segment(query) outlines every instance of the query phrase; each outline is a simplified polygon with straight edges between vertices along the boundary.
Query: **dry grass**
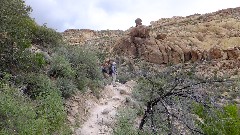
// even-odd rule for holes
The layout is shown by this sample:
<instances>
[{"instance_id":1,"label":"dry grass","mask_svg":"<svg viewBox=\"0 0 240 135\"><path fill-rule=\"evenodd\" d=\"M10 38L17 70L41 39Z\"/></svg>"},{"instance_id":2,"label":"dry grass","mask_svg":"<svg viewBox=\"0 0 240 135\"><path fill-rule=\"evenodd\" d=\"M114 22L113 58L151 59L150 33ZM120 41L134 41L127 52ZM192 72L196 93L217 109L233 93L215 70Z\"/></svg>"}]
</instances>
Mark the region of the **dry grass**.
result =
<instances>
[{"instance_id":1,"label":"dry grass","mask_svg":"<svg viewBox=\"0 0 240 135\"><path fill-rule=\"evenodd\" d=\"M231 38L227 38L221 39L221 41L220 46L225 49L230 48L232 48L236 46L240 46L240 37L229 37Z\"/></svg>"}]
</instances>

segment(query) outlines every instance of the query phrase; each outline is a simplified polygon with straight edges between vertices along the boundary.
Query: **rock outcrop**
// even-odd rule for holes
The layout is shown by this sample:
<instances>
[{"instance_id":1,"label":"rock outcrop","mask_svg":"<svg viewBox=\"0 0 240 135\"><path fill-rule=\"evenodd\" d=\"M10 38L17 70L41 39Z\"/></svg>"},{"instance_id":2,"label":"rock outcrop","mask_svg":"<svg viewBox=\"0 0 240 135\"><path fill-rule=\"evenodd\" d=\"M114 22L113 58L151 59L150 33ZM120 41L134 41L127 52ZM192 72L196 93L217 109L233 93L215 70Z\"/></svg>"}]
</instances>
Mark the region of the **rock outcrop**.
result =
<instances>
[{"instance_id":1,"label":"rock outcrop","mask_svg":"<svg viewBox=\"0 0 240 135\"><path fill-rule=\"evenodd\" d=\"M171 40L175 40L175 42L168 42L168 40L161 40L154 38L145 38L135 37L134 42L131 40L131 36L127 37L127 36L120 39L116 43L113 49L113 51L114 55L123 56L131 58L136 58L143 59L151 63L160 64L176 64L190 61L194 62L202 60L210 60L219 59L223 60L232 59L238 59L240 52L238 47L223 49L222 48L218 46L214 46L208 50L203 50L200 48L194 47L184 44L185 43L180 41L175 37L168 37L165 39L172 38Z\"/></svg>"},{"instance_id":2,"label":"rock outcrop","mask_svg":"<svg viewBox=\"0 0 240 135\"><path fill-rule=\"evenodd\" d=\"M207 14L197 14L185 17L181 17L165 18L159 20L151 23L150 27L151 27L150 33L148 38L139 36L137 37L133 34L135 37L135 42L131 41L131 29L128 31L130 35L122 38L117 41L113 49L114 55L120 55L126 57L133 58L137 58L143 59L151 63L160 64L168 64L166 63L174 64L191 61L194 62L204 60L215 60L217 59L222 60L239 59L240 35L240 16L240 7L237 8L229 9L222 10L215 12ZM143 31L142 29L134 27L134 31Z\"/></svg>"},{"instance_id":3,"label":"rock outcrop","mask_svg":"<svg viewBox=\"0 0 240 135\"><path fill-rule=\"evenodd\" d=\"M92 49L98 50L106 54L111 55L116 57L121 56L132 59L137 58L143 59L151 63L160 64L175 64L185 62L194 62L204 60L230 60L239 58L240 38L240 7L221 10L216 12L205 14L196 14L184 17L163 18L156 21L152 21L150 26L139 28L131 28L125 31L117 30L94 31L92 30L67 30L62 34L65 38L66 41L73 45L85 45ZM131 34L134 35L134 43L131 38ZM146 33L140 33L145 30ZM130 31L134 29L135 32Z\"/></svg>"}]
</instances>

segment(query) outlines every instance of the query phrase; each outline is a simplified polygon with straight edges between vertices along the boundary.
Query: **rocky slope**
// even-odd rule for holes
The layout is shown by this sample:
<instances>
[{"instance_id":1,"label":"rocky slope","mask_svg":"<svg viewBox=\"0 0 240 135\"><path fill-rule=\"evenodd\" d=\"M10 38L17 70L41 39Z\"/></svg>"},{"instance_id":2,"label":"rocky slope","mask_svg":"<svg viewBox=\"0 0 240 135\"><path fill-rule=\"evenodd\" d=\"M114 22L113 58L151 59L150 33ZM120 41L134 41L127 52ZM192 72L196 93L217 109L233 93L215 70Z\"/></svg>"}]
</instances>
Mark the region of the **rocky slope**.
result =
<instances>
[{"instance_id":1,"label":"rocky slope","mask_svg":"<svg viewBox=\"0 0 240 135\"><path fill-rule=\"evenodd\" d=\"M152 21L151 24L150 38L144 39L140 38L138 43L142 52L141 58L149 62L159 64L167 64L171 63L175 64L188 61L192 61L218 59L236 59L239 57L240 35L240 7L236 8L226 9L211 13L201 15L197 14L185 17L162 18L157 21ZM129 38L129 33L130 29L125 31L115 30L98 31L88 30L66 30L63 34L66 40L72 44L77 44L91 46L109 53L110 52L115 55L125 56L131 58L136 57L136 48ZM162 40L161 38L161 34L165 34L166 38Z\"/></svg>"},{"instance_id":2,"label":"rocky slope","mask_svg":"<svg viewBox=\"0 0 240 135\"><path fill-rule=\"evenodd\" d=\"M182 17L163 18L156 21L152 21L148 27L150 28L150 36L147 38L136 38L137 42L133 43L129 34L132 28L126 31L116 30L111 30L97 31L82 29L84 30L67 30L62 33L66 41L73 45L77 45L86 46L92 49L100 50L102 53L106 53L110 56L117 58L120 70L118 74L130 74L130 71L142 72L145 70L149 73L149 68L154 71L160 71L170 65L181 65L183 69L190 69L194 62L196 64L195 71L198 76L205 77L214 77L237 78L240 74L240 7L237 7L206 14L195 14L190 16ZM94 112L81 112L83 108L92 109L97 104L88 106L86 97L84 101L80 101L80 99L74 99L74 103L69 102L69 112L74 112L69 116L69 120L72 123L76 123L76 117L80 118L95 117L95 115L90 116L89 114ZM239 104L240 104L240 100L239 91L221 91L221 97L232 100ZM91 126L91 122L90 125L85 125L90 132ZM78 107L80 103L85 107ZM112 129L107 128L106 133ZM80 120L81 125L85 120ZM79 117L77 114L85 114ZM139 51L140 49L140 56L137 56ZM98 128L93 131L100 131ZM144 70L143 67L149 67L145 69ZM103 106L105 105L99 104L99 106ZM82 129L79 129L79 134ZM102 112L98 110L100 114Z\"/></svg>"}]
</instances>

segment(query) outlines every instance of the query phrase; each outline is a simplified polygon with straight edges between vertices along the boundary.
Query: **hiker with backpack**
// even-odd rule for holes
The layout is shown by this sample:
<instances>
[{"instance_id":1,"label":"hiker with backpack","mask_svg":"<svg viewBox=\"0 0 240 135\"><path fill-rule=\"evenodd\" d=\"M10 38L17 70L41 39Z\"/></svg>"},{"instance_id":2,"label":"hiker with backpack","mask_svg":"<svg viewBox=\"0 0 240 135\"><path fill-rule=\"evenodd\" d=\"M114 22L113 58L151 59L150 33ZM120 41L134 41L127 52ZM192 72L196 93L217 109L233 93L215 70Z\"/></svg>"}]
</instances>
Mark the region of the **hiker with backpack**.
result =
<instances>
[{"instance_id":1,"label":"hiker with backpack","mask_svg":"<svg viewBox=\"0 0 240 135\"><path fill-rule=\"evenodd\" d=\"M116 61L115 63L113 59L110 59L109 62L109 74L112 78L112 83L113 87L116 87L116 80L117 72Z\"/></svg>"},{"instance_id":2,"label":"hiker with backpack","mask_svg":"<svg viewBox=\"0 0 240 135\"><path fill-rule=\"evenodd\" d=\"M107 61L105 61L102 65L101 67L103 76L105 77L103 78L108 78L109 76L109 60Z\"/></svg>"}]
</instances>

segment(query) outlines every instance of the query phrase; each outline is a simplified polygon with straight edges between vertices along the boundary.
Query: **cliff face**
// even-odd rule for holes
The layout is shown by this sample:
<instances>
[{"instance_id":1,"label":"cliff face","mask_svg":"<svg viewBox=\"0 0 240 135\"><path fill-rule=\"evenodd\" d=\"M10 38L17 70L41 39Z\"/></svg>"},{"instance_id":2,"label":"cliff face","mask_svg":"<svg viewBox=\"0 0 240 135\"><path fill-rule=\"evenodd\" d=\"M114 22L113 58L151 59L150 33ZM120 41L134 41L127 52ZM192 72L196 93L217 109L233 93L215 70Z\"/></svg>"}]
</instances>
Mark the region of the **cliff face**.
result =
<instances>
[{"instance_id":1,"label":"cliff face","mask_svg":"<svg viewBox=\"0 0 240 135\"><path fill-rule=\"evenodd\" d=\"M152 21L150 27L150 38L140 38L136 37L139 42L133 43L130 39L129 31L131 31L131 28L125 31L117 30L106 30L102 31L84 30L66 30L63 34L66 41L73 45L86 45L98 49L115 56L123 56L132 59L136 58L137 51L141 50L140 54L140 58L152 63L159 64L167 64L171 63L175 64L190 61L208 60L217 59L225 60L234 59L238 59L240 52L240 7L234 8L226 9L211 13L201 15L200 13L185 17L162 18L157 21ZM164 34L164 38L160 37Z\"/></svg>"}]
</instances>

